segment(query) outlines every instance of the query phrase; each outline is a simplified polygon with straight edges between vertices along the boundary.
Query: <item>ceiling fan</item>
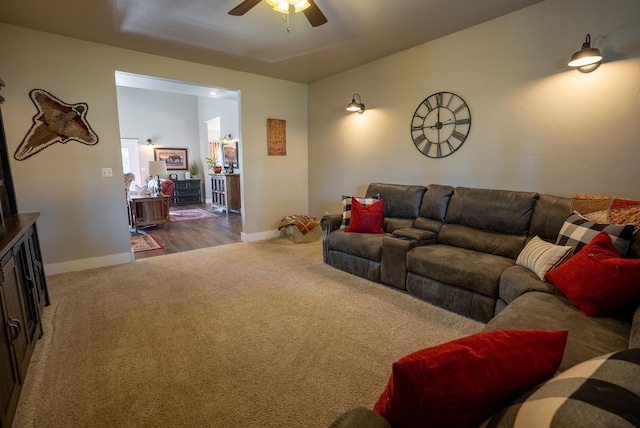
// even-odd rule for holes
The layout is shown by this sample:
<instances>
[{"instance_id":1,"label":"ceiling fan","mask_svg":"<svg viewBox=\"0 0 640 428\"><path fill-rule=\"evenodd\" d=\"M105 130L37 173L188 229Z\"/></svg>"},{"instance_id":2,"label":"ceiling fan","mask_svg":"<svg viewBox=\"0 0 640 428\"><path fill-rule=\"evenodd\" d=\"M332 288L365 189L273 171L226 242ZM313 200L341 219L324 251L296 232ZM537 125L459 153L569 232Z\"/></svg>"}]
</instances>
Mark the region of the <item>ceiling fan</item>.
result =
<instances>
[{"instance_id":1,"label":"ceiling fan","mask_svg":"<svg viewBox=\"0 0 640 428\"><path fill-rule=\"evenodd\" d=\"M315 3L314 0L265 0L275 10L288 15L290 6L294 6L296 12L303 12L312 26L315 27L322 25L328 22L327 18L325 16ZM263 0L244 0L237 6L227 13L231 15L236 16L242 16Z\"/></svg>"}]
</instances>

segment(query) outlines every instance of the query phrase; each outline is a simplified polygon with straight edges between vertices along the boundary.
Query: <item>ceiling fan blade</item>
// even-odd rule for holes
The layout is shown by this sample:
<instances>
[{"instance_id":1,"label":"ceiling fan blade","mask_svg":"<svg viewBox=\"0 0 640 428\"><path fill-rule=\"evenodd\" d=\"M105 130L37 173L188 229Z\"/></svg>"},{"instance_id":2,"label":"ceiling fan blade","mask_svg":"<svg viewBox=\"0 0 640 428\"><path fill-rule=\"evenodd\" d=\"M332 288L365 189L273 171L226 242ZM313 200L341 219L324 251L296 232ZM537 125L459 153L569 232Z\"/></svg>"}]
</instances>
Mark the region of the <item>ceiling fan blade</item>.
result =
<instances>
[{"instance_id":1,"label":"ceiling fan blade","mask_svg":"<svg viewBox=\"0 0 640 428\"><path fill-rule=\"evenodd\" d=\"M312 27L316 27L324 24L328 22L327 18L325 16L315 3L313 0L308 0L311 6L304 10L303 12L312 26Z\"/></svg>"},{"instance_id":2,"label":"ceiling fan blade","mask_svg":"<svg viewBox=\"0 0 640 428\"><path fill-rule=\"evenodd\" d=\"M244 0L244 1L227 13L234 16L241 16L243 15L258 4L262 0Z\"/></svg>"}]
</instances>

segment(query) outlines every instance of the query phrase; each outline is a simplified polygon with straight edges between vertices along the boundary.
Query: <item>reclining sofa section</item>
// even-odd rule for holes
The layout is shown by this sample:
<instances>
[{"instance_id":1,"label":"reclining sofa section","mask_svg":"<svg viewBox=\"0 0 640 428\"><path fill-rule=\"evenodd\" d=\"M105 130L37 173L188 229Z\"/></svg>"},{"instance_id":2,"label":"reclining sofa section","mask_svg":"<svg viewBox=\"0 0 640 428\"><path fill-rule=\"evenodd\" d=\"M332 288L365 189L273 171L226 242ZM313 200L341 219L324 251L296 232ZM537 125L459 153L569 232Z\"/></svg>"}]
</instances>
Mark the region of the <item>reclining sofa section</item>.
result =
<instances>
[{"instance_id":1,"label":"reclining sofa section","mask_svg":"<svg viewBox=\"0 0 640 428\"><path fill-rule=\"evenodd\" d=\"M530 237L537 236L553 243L571 209L571 199L528 192L468 188L439 185L421 186L371 183L365 196L370 197L379 194L385 202L383 227L385 234L346 233L340 228L342 215L338 214L324 216L322 220L324 261L331 266L368 279L395 287L425 301L486 323L518 295L531 290L548 291L550 287L527 269L514 263Z\"/></svg>"}]
</instances>

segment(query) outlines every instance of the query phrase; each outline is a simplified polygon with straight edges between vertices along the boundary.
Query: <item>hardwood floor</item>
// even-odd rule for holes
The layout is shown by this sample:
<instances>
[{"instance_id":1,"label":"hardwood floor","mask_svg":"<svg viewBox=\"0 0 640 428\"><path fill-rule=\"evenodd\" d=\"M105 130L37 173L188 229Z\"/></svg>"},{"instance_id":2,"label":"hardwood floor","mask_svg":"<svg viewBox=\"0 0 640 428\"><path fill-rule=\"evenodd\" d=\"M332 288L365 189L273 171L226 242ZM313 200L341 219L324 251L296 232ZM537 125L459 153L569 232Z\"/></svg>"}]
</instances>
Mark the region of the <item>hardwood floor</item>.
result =
<instances>
[{"instance_id":1,"label":"hardwood floor","mask_svg":"<svg viewBox=\"0 0 640 428\"><path fill-rule=\"evenodd\" d=\"M172 206L170 210L201 209L215 213L219 217L196 220L180 221L173 221L168 225L160 225L143 229L147 234L151 234L164 248L162 249L135 253L135 260L139 259L209 247L239 242L242 225L241 215L233 212L227 216L225 212L213 210L211 204Z\"/></svg>"}]
</instances>

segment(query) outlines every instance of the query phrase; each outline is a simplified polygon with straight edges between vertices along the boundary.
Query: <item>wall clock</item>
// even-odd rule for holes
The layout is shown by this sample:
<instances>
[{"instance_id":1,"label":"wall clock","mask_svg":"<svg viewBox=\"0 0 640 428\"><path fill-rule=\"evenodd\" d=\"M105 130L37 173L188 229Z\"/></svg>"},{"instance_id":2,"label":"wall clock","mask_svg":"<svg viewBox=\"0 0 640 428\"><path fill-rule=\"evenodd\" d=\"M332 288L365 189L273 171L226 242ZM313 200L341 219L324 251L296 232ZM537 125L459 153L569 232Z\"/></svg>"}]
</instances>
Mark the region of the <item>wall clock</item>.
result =
<instances>
[{"instance_id":1,"label":"wall clock","mask_svg":"<svg viewBox=\"0 0 640 428\"><path fill-rule=\"evenodd\" d=\"M450 155L460 148L468 136L471 125L471 116L469 107L461 97L451 92L439 92L429 96L420 103L412 117L411 128L411 134L415 145L422 154L432 158L442 158Z\"/></svg>"}]
</instances>

